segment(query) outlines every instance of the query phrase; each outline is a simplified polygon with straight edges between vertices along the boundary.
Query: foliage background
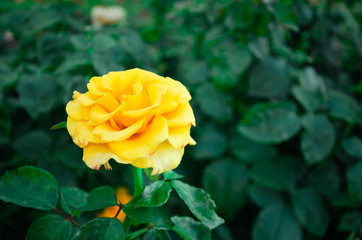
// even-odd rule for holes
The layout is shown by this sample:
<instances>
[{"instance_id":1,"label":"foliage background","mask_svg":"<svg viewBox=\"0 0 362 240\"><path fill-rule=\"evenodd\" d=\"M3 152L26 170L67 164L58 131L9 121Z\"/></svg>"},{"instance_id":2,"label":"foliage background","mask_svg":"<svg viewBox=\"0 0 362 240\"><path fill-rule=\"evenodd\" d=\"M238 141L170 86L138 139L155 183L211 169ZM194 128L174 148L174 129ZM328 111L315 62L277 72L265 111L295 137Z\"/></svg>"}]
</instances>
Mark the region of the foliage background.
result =
<instances>
[{"instance_id":1,"label":"foliage background","mask_svg":"<svg viewBox=\"0 0 362 240\"><path fill-rule=\"evenodd\" d=\"M139 67L179 80L187 86L193 97L192 103L197 120L197 127L191 132L198 144L188 148L177 172L184 174L187 182L205 189L216 200L218 214L226 219L226 223L213 231L213 239L352 239L362 236L362 170L361 107L360 102L362 91L362 3L358 1L319 0L273 1L266 0L222 1L199 0L195 1L126 0L122 1L106 1L106 5L119 4L127 10L127 18L123 23L98 29L91 28L90 9L99 2L85 1L80 3L51 1L42 3L2 1L0 5L0 173L25 165L33 165L51 172L61 186L77 186L87 191L102 185L132 187L132 171L130 166L111 163L113 171L87 169L81 160L83 152L73 144L65 130L49 131L51 126L66 119L65 105L71 98L73 90L84 91L90 76L105 74L110 71ZM23 239L31 223L45 213L0 201L0 236L5 239ZM171 199L172 212L188 214L176 201ZM14 38L7 37L10 31Z\"/></svg>"}]
</instances>

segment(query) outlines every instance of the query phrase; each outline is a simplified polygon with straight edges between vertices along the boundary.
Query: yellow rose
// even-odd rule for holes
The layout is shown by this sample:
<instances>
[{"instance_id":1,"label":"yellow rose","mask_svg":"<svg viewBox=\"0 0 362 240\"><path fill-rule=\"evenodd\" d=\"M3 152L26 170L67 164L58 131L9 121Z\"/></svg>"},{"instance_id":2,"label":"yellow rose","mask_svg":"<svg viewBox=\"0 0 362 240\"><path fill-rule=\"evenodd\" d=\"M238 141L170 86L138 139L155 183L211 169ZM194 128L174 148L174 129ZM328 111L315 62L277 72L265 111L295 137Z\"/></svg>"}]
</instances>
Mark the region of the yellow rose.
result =
<instances>
[{"instance_id":1,"label":"yellow rose","mask_svg":"<svg viewBox=\"0 0 362 240\"><path fill-rule=\"evenodd\" d=\"M191 97L186 87L179 82L167 77L165 78L156 74L140 69L132 69L127 71L111 72L101 77L93 77L87 85L88 91L84 95L74 90L73 100L68 103L66 109L68 114L67 127L69 133L73 139L74 143L83 149L83 160L89 168L98 169L103 165L110 170L109 159L114 158L118 163L129 164L141 168L153 168L152 175L171 170L178 166L184 153L184 147L188 144L196 144L190 135L191 124L195 126L195 120L192 108L189 103Z\"/></svg>"},{"instance_id":2,"label":"yellow rose","mask_svg":"<svg viewBox=\"0 0 362 240\"><path fill-rule=\"evenodd\" d=\"M127 204L132 199L132 195L130 195L128 189L124 187L120 187L116 189L117 201L123 205ZM100 213L96 215L98 216L96 217L103 217L114 218L117 213L119 209L119 206L114 206L106 208ZM126 216L122 209L118 214L117 217L119 220L123 223Z\"/></svg>"}]
</instances>

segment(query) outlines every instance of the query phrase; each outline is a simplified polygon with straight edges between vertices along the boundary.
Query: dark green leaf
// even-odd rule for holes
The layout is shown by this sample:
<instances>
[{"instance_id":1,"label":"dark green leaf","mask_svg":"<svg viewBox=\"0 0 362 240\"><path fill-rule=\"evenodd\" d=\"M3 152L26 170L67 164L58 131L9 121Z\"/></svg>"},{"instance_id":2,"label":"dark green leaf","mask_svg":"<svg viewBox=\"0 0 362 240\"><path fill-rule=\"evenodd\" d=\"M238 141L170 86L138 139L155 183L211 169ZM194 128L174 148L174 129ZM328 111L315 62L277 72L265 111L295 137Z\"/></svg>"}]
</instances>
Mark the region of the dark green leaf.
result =
<instances>
[{"instance_id":1,"label":"dark green leaf","mask_svg":"<svg viewBox=\"0 0 362 240\"><path fill-rule=\"evenodd\" d=\"M127 216L132 219L139 222L146 223L152 223L156 229L164 229L168 230L173 228L173 224L170 219L171 218L169 210L167 205L163 205L159 207L135 207L134 203L138 201L138 199L132 199L132 201L124 206L122 209Z\"/></svg>"},{"instance_id":2,"label":"dark green leaf","mask_svg":"<svg viewBox=\"0 0 362 240\"><path fill-rule=\"evenodd\" d=\"M277 155L277 150L273 147L269 145L258 144L239 134L235 134L231 142L232 150L232 151L238 159L239 160L243 162L250 163L256 162L260 160L269 159L274 159Z\"/></svg>"},{"instance_id":3,"label":"dark green leaf","mask_svg":"<svg viewBox=\"0 0 362 240\"><path fill-rule=\"evenodd\" d=\"M276 160L269 160L261 161L254 164L250 172L251 176L255 182L265 187L277 190L291 190L295 187L296 182L302 175L304 171L305 167L301 160L290 157L281 157Z\"/></svg>"},{"instance_id":4,"label":"dark green leaf","mask_svg":"<svg viewBox=\"0 0 362 240\"><path fill-rule=\"evenodd\" d=\"M40 240L38 239L47 240L61 240L70 239L72 232L72 226L71 222L58 215L52 214L48 214L34 221L28 230L27 237L26 235L26 240Z\"/></svg>"},{"instance_id":5,"label":"dark green leaf","mask_svg":"<svg viewBox=\"0 0 362 240\"><path fill-rule=\"evenodd\" d=\"M90 211L104 208L117 205L117 199L116 195L114 191L111 187L106 186L102 186L94 189L90 192L87 198L87 202L85 206L77 207L74 205L80 204L84 205L84 203L81 199L77 199L73 198L71 200L72 203L74 203L73 209L79 211ZM85 193L78 189L70 189L68 188L66 192L69 194L69 193L73 192L79 196L85 196Z\"/></svg>"},{"instance_id":6,"label":"dark green leaf","mask_svg":"<svg viewBox=\"0 0 362 240\"><path fill-rule=\"evenodd\" d=\"M273 98L277 97L279 98L284 96L289 92L290 82L289 71L287 62L282 59L272 58L265 58L263 61L253 67L249 76L248 84L249 82L248 93L249 95L254 97Z\"/></svg>"},{"instance_id":7,"label":"dark green leaf","mask_svg":"<svg viewBox=\"0 0 362 240\"><path fill-rule=\"evenodd\" d=\"M283 102L279 103L262 103L252 106L244 117L238 128L241 133L245 136L257 142L264 143L279 143L285 141L289 139L299 132L301 125L301 121L297 114L295 105L289 102Z\"/></svg>"},{"instance_id":8,"label":"dark green leaf","mask_svg":"<svg viewBox=\"0 0 362 240\"><path fill-rule=\"evenodd\" d=\"M61 196L65 201L69 207L69 208L74 210L77 209L84 207L87 205L87 201L89 194L81 189L80 189L76 187L61 187Z\"/></svg>"},{"instance_id":9,"label":"dark green leaf","mask_svg":"<svg viewBox=\"0 0 362 240\"><path fill-rule=\"evenodd\" d=\"M201 109L205 114L211 117L220 121L228 121L232 116L232 110L230 106L227 102L225 97L222 93L217 90L210 84L206 83L196 89L195 98Z\"/></svg>"},{"instance_id":10,"label":"dark green leaf","mask_svg":"<svg viewBox=\"0 0 362 240\"><path fill-rule=\"evenodd\" d=\"M44 75L43 76L25 75L25 74L20 77L17 89L22 105L28 113L28 114L34 118L38 116L39 114L47 112L52 108L55 102L56 90L56 85L55 81L52 77Z\"/></svg>"},{"instance_id":11,"label":"dark green leaf","mask_svg":"<svg viewBox=\"0 0 362 240\"><path fill-rule=\"evenodd\" d=\"M68 56L60 65L57 69L56 72L57 74L74 70L75 69L77 69L81 67L87 66L91 64L91 61L89 60L89 56L86 55L82 53L76 53L76 54Z\"/></svg>"},{"instance_id":12,"label":"dark green leaf","mask_svg":"<svg viewBox=\"0 0 362 240\"><path fill-rule=\"evenodd\" d=\"M67 123L68 122L64 121L62 122L61 122L52 126L50 129L53 130L58 129L67 128Z\"/></svg>"},{"instance_id":13,"label":"dark green leaf","mask_svg":"<svg viewBox=\"0 0 362 240\"><path fill-rule=\"evenodd\" d=\"M292 88L292 92L294 96L298 101L306 110L307 111L312 112L317 110L321 108L324 103L324 97L323 93L319 90L313 90L306 88L302 86L295 86Z\"/></svg>"},{"instance_id":14,"label":"dark green leaf","mask_svg":"<svg viewBox=\"0 0 362 240\"><path fill-rule=\"evenodd\" d=\"M292 240L301 240L303 233L301 228L298 222L292 212L287 207L280 205L273 205L268 207L264 208L257 218L253 228L253 240Z\"/></svg>"},{"instance_id":15,"label":"dark green leaf","mask_svg":"<svg viewBox=\"0 0 362 240\"><path fill-rule=\"evenodd\" d=\"M176 191L180 197L186 204L194 215L205 225L210 229L212 229L225 222L224 220L217 216L214 210L216 206L214 201L210 197L210 195L203 190L199 188L192 187L189 185L177 180L170 181L172 186Z\"/></svg>"},{"instance_id":16,"label":"dark green leaf","mask_svg":"<svg viewBox=\"0 0 362 240\"><path fill-rule=\"evenodd\" d=\"M269 56L270 52L269 47L269 42L267 38L263 37L260 37L256 39L248 44L249 49L253 54L255 57L261 60Z\"/></svg>"},{"instance_id":17,"label":"dark green leaf","mask_svg":"<svg viewBox=\"0 0 362 240\"><path fill-rule=\"evenodd\" d=\"M179 174L172 170L165 172L163 174L164 179L167 180L171 180L180 179L184 177L183 175Z\"/></svg>"},{"instance_id":18,"label":"dark green leaf","mask_svg":"<svg viewBox=\"0 0 362 240\"><path fill-rule=\"evenodd\" d=\"M210 240L211 238L211 232L206 226L199 222L189 217L185 217L175 216L171 218L172 221L175 225L173 229L176 232L184 239L187 240L197 240L201 239L206 240Z\"/></svg>"},{"instance_id":19,"label":"dark green leaf","mask_svg":"<svg viewBox=\"0 0 362 240\"><path fill-rule=\"evenodd\" d=\"M36 130L34 131L30 131L22 135L18 138L14 140L13 145L14 149L21 155L26 158L34 159L35 158L39 157L47 151L50 147L52 143L52 139L51 138L47 132L40 130Z\"/></svg>"},{"instance_id":20,"label":"dark green leaf","mask_svg":"<svg viewBox=\"0 0 362 240\"><path fill-rule=\"evenodd\" d=\"M259 187L253 186L249 188L249 195L252 201L257 205L261 207L266 207L270 205L283 203L284 200L283 199L282 195L274 191Z\"/></svg>"},{"instance_id":21,"label":"dark green leaf","mask_svg":"<svg viewBox=\"0 0 362 240\"><path fill-rule=\"evenodd\" d=\"M234 161L222 160L220 161L214 162L207 167L204 171L202 180L204 189L210 194L215 201L217 206L218 206L217 211L223 216L228 219L232 218L243 205L245 202L245 190L248 178L247 169L241 164Z\"/></svg>"},{"instance_id":22,"label":"dark green leaf","mask_svg":"<svg viewBox=\"0 0 362 240\"><path fill-rule=\"evenodd\" d=\"M317 74L313 68L311 67L306 67L299 75L299 80L302 88L307 89L314 92L319 91L325 94L326 89L323 78Z\"/></svg>"},{"instance_id":23,"label":"dark green leaf","mask_svg":"<svg viewBox=\"0 0 362 240\"><path fill-rule=\"evenodd\" d=\"M142 195L141 199L136 202L135 207L157 207L161 206L166 203L170 196L172 190L169 184L164 181L160 180L155 182L154 182L146 186L142 193Z\"/></svg>"},{"instance_id":24,"label":"dark green leaf","mask_svg":"<svg viewBox=\"0 0 362 240\"><path fill-rule=\"evenodd\" d=\"M100 239L105 240L121 240L126 238L125 233L123 229L120 221L116 218L97 218L88 222L79 229L75 234L71 240L96 240Z\"/></svg>"},{"instance_id":25,"label":"dark green leaf","mask_svg":"<svg viewBox=\"0 0 362 240\"><path fill-rule=\"evenodd\" d=\"M362 141L360 138L356 137L352 137L343 141L343 147L347 154L353 157L357 158L362 159Z\"/></svg>"},{"instance_id":26,"label":"dark green leaf","mask_svg":"<svg viewBox=\"0 0 362 240\"><path fill-rule=\"evenodd\" d=\"M358 118L357 114L358 106L354 99L350 96L342 92L334 90L332 90L329 95L329 98L327 102L327 107L331 116L338 119L341 119L347 122L355 122L359 119Z\"/></svg>"},{"instance_id":27,"label":"dark green leaf","mask_svg":"<svg viewBox=\"0 0 362 240\"><path fill-rule=\"evenodd\" d=\"M312 114L304 116L303 121L303 125L305 129L303 136L302 134L301 146L304 158L308 164L312 164L317 163L323 160L329 153L333 148L335 141L335 132L334 127L330 120L324 115L310 115Z\"/></svg>"},{"instance_id":28,"label":"dark green leaf","mask_svg":"<svg viewBox=\"0 0 362 240\"><path fill-rule=\"evenodd\" d=\"M360 200L362 200L362 162L359 162L350 169L347 174L348 184L348 188L350 195Z\"/></svg>"},{"instance_id":29,"label":"dark green leaf","mask_svg":"<svg viewBox=\"0 0 362 240\"><path fill-rule=\"evenodd\" d=\"M204 159L220 157L225 151L227 147L227 138L224 132L219 129L216 125L210 124L206 124L199 128L198 131L200 136L196 140L198 144L194 147L192 149L195 159L200 160L204 160Z\"/></svg>"},{"instance_id":30,"label":"dark green leaf","mask_svg":"<svg viewBox=\"0 0 362 240\"><path fill-rule=\"evenodd\" d=\"M305 182L309 188L311 188L320 193L325 195L330 196L336 193L339 189L341 184L341 180L339 171L337 165L332 162L318 167L311 170Z\"/></svg>"},{"instance_id":31,"label":"dark green leaf","mask_svg":"<svg viewBox=\"0 0 362 240\"><path fill-rule=\"evenodd\" d=\"M362 226L362 216L361 212L354 211L350 211L350 212L345 213L342 217L338 225L338 230L341 231L354 232L358 230L358 228Z\"/></svg>"},{"instance_id":32,"label":"dark green leaf","mask_svg":"<svg viewBox=\"0 0 362 240\"><path fill-rule=\"evenodd\" d=\"M309 189L302 189L294 193L292 199L293 207L296 215L299 220L306 228L310 233L319 237L323 237L326 230L328 226L329 219L329 215L325 207L321 198L313 191Z\"/></svg>"},{"instance_id":33,"label":"dark green leaf","mask_svg":"<svg viewBox=\"0 0 362 240\"><path fill-rule=\"evenodd\" d=\"M44 210L48 210L52 209L57 205L58 201L58 187L56 181L53 176L49 173L47 171L30 166L25 166L19 168L16 170L7 171L2 177L0 181L0 199L6 202L11 202L25 207L29 207Z\"/></svg>"}]
</instances>

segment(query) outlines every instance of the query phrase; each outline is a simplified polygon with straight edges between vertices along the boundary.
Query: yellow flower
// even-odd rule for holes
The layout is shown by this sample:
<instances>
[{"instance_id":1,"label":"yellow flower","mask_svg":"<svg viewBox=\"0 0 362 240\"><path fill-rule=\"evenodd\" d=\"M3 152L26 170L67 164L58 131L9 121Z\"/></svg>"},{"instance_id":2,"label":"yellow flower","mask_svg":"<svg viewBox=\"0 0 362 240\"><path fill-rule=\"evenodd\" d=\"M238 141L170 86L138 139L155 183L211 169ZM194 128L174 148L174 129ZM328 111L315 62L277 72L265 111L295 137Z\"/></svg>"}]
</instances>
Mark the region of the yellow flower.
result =
<instances>
[{"instance_id":1,"label":"yellow flower","mask_svg":"<svg viewBox=\"0 0 362 240\"><path fill-rule=\"evenodd\" d=\"M132 198L132 197L129 193L127 188L123 187L119 187L118 189L117 187L116 193L118 202L119 202L123 205L127 204ZM117 213L119 209L119 206L114 206L106 208L101 213L97 214L97 217L103 217L114 218ZM126 216L122 209L119 214L118 213L117 217L123 224L123 222Z\"/></svg>"},{"instance_id":2,"label":"yellow flower","mask_svg":"<svg viewBox=\"0 0 362 240\"><path fill-rule=\"evenodd\" d=\"M186 87L179 82L168 77L164 78L156 74L140 69L132 69L127 71L111 72L101 77L93 77L87 85L88 91L84 95L74 90L73 99L67 104L66 109L68 114L67 127L69 133L73 139L74 143L83 149L83 160L89 168L98 169L103 165L110 170L109 159L114 158L118 163L129 164L141 168L153 168L152 175L171 170L178 166L184 153L184 147L188 144L197 144L190 136L191 125L195 125L195 118L189 102L191 97Z\"/></svg>"}]
</instances>

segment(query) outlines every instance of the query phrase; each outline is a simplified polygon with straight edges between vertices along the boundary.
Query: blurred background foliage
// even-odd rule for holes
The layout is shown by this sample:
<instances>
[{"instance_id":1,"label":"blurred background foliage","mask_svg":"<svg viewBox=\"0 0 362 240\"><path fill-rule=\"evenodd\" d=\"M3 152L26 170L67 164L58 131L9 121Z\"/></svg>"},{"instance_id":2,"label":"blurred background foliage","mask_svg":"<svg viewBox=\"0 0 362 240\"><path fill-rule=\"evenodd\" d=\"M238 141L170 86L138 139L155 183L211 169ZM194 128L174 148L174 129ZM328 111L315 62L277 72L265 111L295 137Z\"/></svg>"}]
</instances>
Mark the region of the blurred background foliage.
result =
<instances>
[{"instance_id":1,"label":"blurred background foliage","mask_svg":"<svg viewBox=\"0 0 362 240\"><path fill-rule=\"evenodd\" d=\"M53 174L61 186L77 186L87 191L102 185L132 187L132 167L111 162L114 171L88 169L81 160L82 152L72 142L66 130L49 131L51 126L66 119L65 105L71 98L73 90L84 92L91 76L137 67L179 80L188 87L193 97L192 103L197 120L197 126L191 133L199 144L187 148L182 162L176 171L185 175L185 181L205 189L216 202L218 214L226 219L226 223L213 231L213 239L293 240L334 239L358 239L362 234L362 130L360 98L362 94L362 2L357 0L242 0L184 0L180 1L142 0L106 1L102 4L122 6L126 13L115 25L92 27L91 10L99 1L2 1L0 6L0 173L25 165L33 165L47 170ZM0 201L0 235L2 239L23 239L31 223L44 213ZM171 199L172 212L179 213L186 211L178 202Z\"/></svg>"}]
</instances>

